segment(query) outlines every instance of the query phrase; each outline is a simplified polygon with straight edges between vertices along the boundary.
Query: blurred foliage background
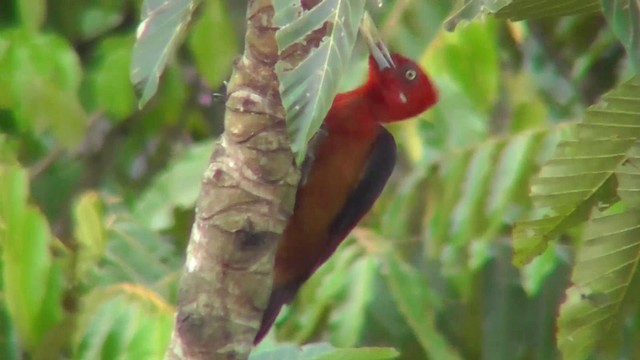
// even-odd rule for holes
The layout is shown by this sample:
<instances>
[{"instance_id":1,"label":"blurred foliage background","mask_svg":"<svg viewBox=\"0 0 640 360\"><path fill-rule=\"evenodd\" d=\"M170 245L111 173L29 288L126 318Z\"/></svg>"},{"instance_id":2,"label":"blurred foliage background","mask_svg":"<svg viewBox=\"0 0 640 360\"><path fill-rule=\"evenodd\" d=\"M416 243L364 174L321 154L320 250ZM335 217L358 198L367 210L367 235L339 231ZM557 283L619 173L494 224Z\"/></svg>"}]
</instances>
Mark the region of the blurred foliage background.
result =
<instances>
[{"instance_id":1,"label":"blurred foliage background","mask_svg":"<svg viewBox=\"0 0 640 360\"><path fill-rule=\"evenodd\" d=\"M362 359L526 359L640 358L636 265L640 256L640 217L634 195L640 188L636 176L640 114L638 82L629 82L638 59L637 0L626 1L629 14L617 12L607 2L559 0L557 7L540 0L489 1L400 0L369 7L391 49L420 60L439 88L440 102L434 109L415 119L390 126L400 148L400 159L392 180L372 211L328 263L310 279L292 305L286 308L252 358L295 358L298 349L280 343L328 342L343 349L370 346L395 348L372 350ZM141 111L128 75L142 1L110 0L8 0L0 4L0 359L160 359L166 348L172 324L177 285L200 179L222 125L224 83L243 44L246 1L207 0L200 5L175 56L169 59L157 93ZM365 77L365 48L359 44L341 89L351 88ZM515 222L524 219L543 222L561 217L550 231ZM534 176L550 158L545 171L556 180ZM586 109L615 87L613 94L594 108ZM598 254L616 255L603 264L594 260ZM317 358L318 344L302 358Z\"/></svg>"}]
</instances>

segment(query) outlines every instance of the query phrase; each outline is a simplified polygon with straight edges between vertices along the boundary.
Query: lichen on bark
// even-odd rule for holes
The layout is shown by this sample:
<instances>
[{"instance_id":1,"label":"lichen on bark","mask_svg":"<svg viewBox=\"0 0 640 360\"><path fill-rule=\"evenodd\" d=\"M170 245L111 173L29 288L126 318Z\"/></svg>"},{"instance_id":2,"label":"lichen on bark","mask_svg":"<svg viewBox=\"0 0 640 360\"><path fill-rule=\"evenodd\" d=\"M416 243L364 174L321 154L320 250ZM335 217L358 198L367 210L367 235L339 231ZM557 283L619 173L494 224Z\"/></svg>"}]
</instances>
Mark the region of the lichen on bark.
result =
<instances>
[{"instance_id":1,"label":"lichen on bark","mask_svg":"<svg viewBox=\"0 0 640 360\"><path fill-rule=\"evenodd\" d=\"M278 82L274 69L278 56L271 0L252 0L248 2L246 36L244 54L236 61L228 87L225 118L225 131L216 146L202 180L202 186L196 209L196 215L187 251L187 257L180 284L177 312L170 345L166 355L166 359L247 359L270 294L274 257L278 242L293 208L299 176L288 142L284 111L278 90Z\"/></svg>"}]
</instances>

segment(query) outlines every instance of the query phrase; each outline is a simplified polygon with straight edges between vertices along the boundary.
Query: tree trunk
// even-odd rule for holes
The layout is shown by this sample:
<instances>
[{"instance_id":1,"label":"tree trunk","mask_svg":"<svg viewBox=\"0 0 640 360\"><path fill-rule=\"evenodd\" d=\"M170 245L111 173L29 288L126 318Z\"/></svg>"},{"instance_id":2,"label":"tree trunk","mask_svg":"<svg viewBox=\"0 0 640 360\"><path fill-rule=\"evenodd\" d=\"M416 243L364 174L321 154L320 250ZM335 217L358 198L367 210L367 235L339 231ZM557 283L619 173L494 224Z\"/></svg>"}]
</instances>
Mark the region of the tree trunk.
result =
<instances>
[{"instance_id":1,"label":"tree trunk","mask_svg":"<svg viewBox=\"0 0 640 360\"><path fill-rule=\"evenodd\" d=\"M234 65L234 70L228 86L225 120L225 131L215 149L204 175L187 252L187 257L180 284L178 305L174 328L166 359L247 359L271 290L274 257L278 242L293 208L299 175L289 146L284 112L278 90L278 80L273 69L278 59L272 0L251 0L248 5L246 42L244 54Z\"/></svg>"}]
</instances>

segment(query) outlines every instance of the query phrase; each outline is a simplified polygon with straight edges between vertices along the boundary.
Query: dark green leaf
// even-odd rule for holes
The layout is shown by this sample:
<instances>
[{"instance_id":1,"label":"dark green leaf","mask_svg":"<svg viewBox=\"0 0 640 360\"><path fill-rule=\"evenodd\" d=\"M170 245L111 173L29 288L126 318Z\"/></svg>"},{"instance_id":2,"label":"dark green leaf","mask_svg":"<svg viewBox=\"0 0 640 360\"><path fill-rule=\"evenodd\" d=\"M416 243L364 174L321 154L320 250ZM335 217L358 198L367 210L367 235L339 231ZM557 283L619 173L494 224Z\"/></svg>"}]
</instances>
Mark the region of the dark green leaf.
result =
<instances>
[{"instance_id":1,"label":"dark green leaf","mask_svg":"<svg viewBox=\"0 0 640 360\"><path fill-rule=\"evenodd\" d=\"M603 12L610 26L615 34L625 47L637 74L640 70L640 5L638 0L602 0Z\"/></svg>"},{"instance_id":2,"label":"dark green leaf","mask_svg":"<svg viewBox=\"0 0 640 360\"><path fill-rule=\"evenodd\" d=\"M385 259L386 271L385 275L389 289L401 312L417 337L424 351L433 359L461 359L460 355L453 349L446 339L439 331L436 326L433 302L429 293L429 286L425 279L418 271L394 256L390 256Z\"/></svg>"}]
</instances>

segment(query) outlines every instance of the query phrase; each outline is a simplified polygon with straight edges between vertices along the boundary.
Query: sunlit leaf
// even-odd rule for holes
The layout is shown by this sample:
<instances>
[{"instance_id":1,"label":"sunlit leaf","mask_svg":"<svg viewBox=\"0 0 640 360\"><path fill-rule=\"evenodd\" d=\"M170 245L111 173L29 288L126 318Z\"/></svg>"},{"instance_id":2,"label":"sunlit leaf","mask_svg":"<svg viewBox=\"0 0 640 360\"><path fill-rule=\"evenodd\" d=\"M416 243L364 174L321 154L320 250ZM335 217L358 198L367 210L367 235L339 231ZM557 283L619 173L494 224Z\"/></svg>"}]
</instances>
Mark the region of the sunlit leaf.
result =
<instances>
[{"instance_id":1,"label":"sunlit leaf","mask_svg":"<svg viewBox=\"0 0 640 360\"><path fill-rule=\"evenodd\" d=\"M614 202L616 196L612 176L614 172L627 158L626 153L640 135L640 78L634 78L605 95L600 103L588 109L584 121L576 129L575 139L562 142L558 147L554 156L541 170L539 174L531 183L531 195L536 207L545 213L536 218L518 223L514 231L514 263L523 265L545 250L548 242L563 231L586 220L594 206L605 208Z\"/></svg>"},{"instance_id":2,"label":"sunlit leaf","mask_svg":"<svg viewBox=\"0 0 640 360\"><path fill-rule=\"evenodd\" d=\"M571 278L573 286L567 290L566 301L562 304L558 321L558 345L565 359L586 359L595 351L605 358L615 358L618 354L621 335L617 329L620 325L623 305L628 299L629 288L632 278L637 270L640 253L640 210L634 208L610 215L599 216L589 222L584 232L585 237L576 254L576 264Z\"/></svg>"},{"instance_id":3,"label":"sunlit leaf","mask_svg":"<svg viewBox=\"0 0 640 360\"><path fill-rule=\"evenodd\" d=\"M143 21L139 25L136 36L136 42L133 49L130 73L131 80L135 87L141 91L140 108L154 95L157 90L160 77L169 59L179 46L181 38L199 1L200 0L145 0L142 12Z\"/></svg>"},{"instance_id":4,"label":"sunlit leaf","mask_svg":"<svg viewBox=\"0 0 640 360\"><path fill-rule=\"evenodd\" d=\"M292 149L299 164L304 159L308 142L319 128L332 103L341 78L346 71L362 17L364 8L364 0L326 0L310 10L303 11L300 0L274 0L275 11L274 22L280 27L275 36L281 53L293 46L310 46L315 47L305 59L280 60L275 66L280 82L280 91L287 114L287 121Z\"/></svg>"}]
</instances>

